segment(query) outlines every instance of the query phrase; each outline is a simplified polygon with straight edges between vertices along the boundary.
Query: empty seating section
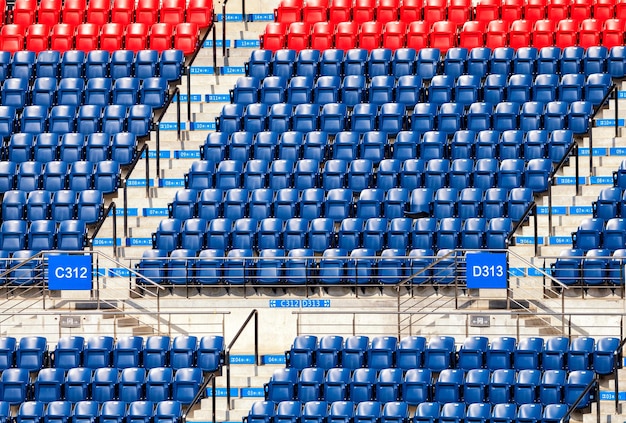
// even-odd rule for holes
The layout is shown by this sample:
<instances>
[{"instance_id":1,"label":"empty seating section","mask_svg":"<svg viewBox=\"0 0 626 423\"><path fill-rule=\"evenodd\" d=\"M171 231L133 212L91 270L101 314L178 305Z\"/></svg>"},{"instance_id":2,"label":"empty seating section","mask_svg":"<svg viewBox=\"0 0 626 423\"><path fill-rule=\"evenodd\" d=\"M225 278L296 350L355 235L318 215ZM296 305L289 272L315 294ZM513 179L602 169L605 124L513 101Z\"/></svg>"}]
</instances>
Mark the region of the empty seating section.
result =
<instances>
[{"instance_id":1,"label":"empty seating section","mask_svg":"<svg viewBox=\"0 0 626 423\"><path fill-rule=\"evenodd\" d=\"M379 336L298 335L286 355L286 367L277 369L265 386L265 399L254 403L244 420L249 422L287 416L299 416L305 420L346 418L425 422L430 421L497 421L548 420L565 417L568 409L588 385L592 384L591 396L599 389L593 377L611 374L619 365L621 354L618 349L619 338L606 337L598 339L583 337L522 338L471 336L458 343L451 337L407 336L401 339L391 336ZM594 400L587 396L576 408L586 408Z\"/></svg>"},{"instance_id":2,"label":"empty seating section","mask_svg":"<svg viewBox=\"0 0 626 423\"><path fill-rule=\"evenodd\" d=\"M153 335L145 338L138 336L126 336L115 340L109 336L92 337L87 339L80 336L66 336L59 339L54 347L49 347L45 337L3 338L5 365L0 383L1 402L16 406L41 408L40 418L44 418L43 412L49 414L64 413L60 417L102 419L115 409L124 417L134 415L140 406L148 422L157 412L174 419L181 414L182 408L190 403L208 374L221 371L224 360L224 343L222 335L207 335L200 337L179 335L174 337Z\"/></svg>"}]
</instances>

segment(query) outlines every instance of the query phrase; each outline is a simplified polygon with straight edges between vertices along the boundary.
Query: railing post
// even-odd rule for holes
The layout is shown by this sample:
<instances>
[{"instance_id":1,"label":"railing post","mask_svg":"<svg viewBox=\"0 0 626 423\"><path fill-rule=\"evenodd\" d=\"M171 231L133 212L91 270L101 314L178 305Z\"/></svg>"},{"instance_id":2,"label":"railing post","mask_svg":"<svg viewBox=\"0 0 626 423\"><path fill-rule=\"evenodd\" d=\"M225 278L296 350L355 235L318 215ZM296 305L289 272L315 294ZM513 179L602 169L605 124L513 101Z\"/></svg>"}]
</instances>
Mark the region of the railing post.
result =
<instances>
[{"instance_id":1,"label":"railing post","mask_svg":"<svg viewBox=\"0 0 626 423\"><path fill-rule=\"evenodd\" d=\"M226 0L222 5L222 55L225 56L226 54Z\"/></svg>"},{"instance_id":2,"label":"railing post","mask_svg":"<svg viewBox=\"0 0 626 423\"><path fill-rule=\"evenodd\" d=\"M592 125L593 119L591 116L588 120L589 134L589 176L593 176L593 130Z\"/></svg>"},{"instance_id":3,"label":"railing post","mask_svg":"<svg viewBox=\"0 0 626 423\"><path fill-rule=\"evenodd\" d=\"M536 258L538 255L538 218L537 207L536 202L533 207L534 221L534 252Z\"/></svg>"},{"instance_id":4,"label":"railing post","mask_svg":"<svg viewBox=\"0 0 626 423\"><path fill-rule=\"evenodd\" d=\"M113 221L112 223L113 227L113 252L114 258L118 259L117 244L117 220L116 205L113 201L112 205Z\"/></svg>"},{"instance_id":5,"label":"railing post","mask_svg":"<svg viewBox=\"0 0 626 423\"><path fill-rule=\"evenodd\" d=\"M580 185L579 181L580 177L579 168L579 148L577 144L576 144L574 148L575 156L575 167L576 187L576 194L580 196Z\"/></svg>"},{"instance_id":6,"label":"railing post","mask_svg":"<svg viewBox=\"0 0 626 423\"><path fill-rule=\"evenodd\" d=\"M548 223L549 227L548 229L548 233L550 236L553 234L552 223L552 176L550 176L548 182Z\"/></svg>"}]
</instances>

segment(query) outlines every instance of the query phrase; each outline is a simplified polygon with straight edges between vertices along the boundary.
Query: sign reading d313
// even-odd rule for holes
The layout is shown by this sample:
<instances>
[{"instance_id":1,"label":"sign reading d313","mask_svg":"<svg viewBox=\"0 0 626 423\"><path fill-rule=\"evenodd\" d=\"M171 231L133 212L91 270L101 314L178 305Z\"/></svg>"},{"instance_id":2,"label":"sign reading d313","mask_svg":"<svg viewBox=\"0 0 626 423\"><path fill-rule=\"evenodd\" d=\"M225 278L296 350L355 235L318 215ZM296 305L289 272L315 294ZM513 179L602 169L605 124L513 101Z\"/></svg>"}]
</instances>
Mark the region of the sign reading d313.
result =
<instances>
[{"instance_id":1,"label":"sign reading d313","mask_svg":"<svg viewBox=\"0 0 626 423\"><path fill-rule=\"evenodd\" d=\"M58 256L48 256L48 286L50 290L92 290L92 259L90 255L60 255Z\"/></svg>"},{"instance_id":2,"label":"sign reading d313","mask_svg":"<svg viewBox=\"0 0 626 423\"><path fill-rule=\"evenodd\" d=\"M486 288L499 289L507 288L507 260L506 253L470 252L466 254L466 271L467 287L473 289L484 289Z\"/></svg>"}]
</instances>

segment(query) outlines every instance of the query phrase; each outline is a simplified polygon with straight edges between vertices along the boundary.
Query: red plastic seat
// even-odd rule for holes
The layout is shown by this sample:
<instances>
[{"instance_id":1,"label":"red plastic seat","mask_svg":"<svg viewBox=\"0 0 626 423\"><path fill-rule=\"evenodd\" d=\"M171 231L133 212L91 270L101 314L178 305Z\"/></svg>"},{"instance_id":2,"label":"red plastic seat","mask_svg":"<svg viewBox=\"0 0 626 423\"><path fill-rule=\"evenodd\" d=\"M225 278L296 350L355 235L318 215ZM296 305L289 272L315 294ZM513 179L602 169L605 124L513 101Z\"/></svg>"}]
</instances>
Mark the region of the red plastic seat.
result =
<instances>
[{"instance_id":1,"label":"red plastic seat","mask_svg":"<svg viewBox=\"0 0 626 423\"><path fill-rule=\"evenodd\" d=\"M306 0L303 9L303 21L312 24L316 22L328 21L328 15L327 1L325 0Z\"/></svg>"},{"instance_id":2,"label":"red plastic seat","mask_svg":"<svg viewBox=\"0 0 626 423\"><path fill-rule=\"evenodd\" d=\"M423 20L427 22L432 22L441 21L446 19L447 0L425 0L423 8Z\"/></svg>"},{"instance_id":3,"label":"red plastic seat","mask_svg":"<svg viewBox=\"0 0 626 423\"><path fill-rule=\"evenodd\" d=\"M356 47L358 28L357 22L349 21L351 22L342 22L338 23L336 28L334 42L334 48L338 49L347 50Z\"/></svg>"},{"instance_id":4,"label":"red plastic seat","mask_svg":"<svg viewBox=\"0 0 626 423\"><path fill-rule=\"evenodd\" d=\"M176 25L180 23L185 22L185 0L161 0L160 16L159 21L165 23L170 23Z\"/></svg>"},{"instance_id":5,"label":"red plastic seat","mask_svg":"<svg viewBox=\"0 0 626 423\"><path fill-rule=\"evenodd\" d=\"M126 33L124 39L124 48L135 52L149 48L148 47L148 38L149 26L144 23L137 22L135 23L131 23L126 29Z\"/></svg>"},{"instance_id":6,"label":"red plastic seat","mask_svg":"<svg viewBox=\"0 0 626 423\"><path fill-rule=\"evenodd\" d=\"M66 23L71 25L76 26L84 22L86 13L86 0L65 0L62 11L62 19L63 23Z\"/></svg>"},{"instance_id":7,"label":"red plastic seat","mask_svg":"<svg viewBox=\"0 0 626 423\"><path fill-rule=\"evenodd\" d=\"M555 33L555 45L561 48L569 46L578 45L578 34L579 26L577 22L571 19L565 19L558 22L557 27Z\"/></svg>"},{"instance_id":8,"label":"red plastic seat","mask_svg":"<svg viewBox=\"0 0 626 423\"><path fill-rule=\"evenodd\" d=\"M416 50L428 47L428 42L429 26L426 22L422 21L414 21L409 24L407 28L406 47L415 49Z\"/></svg>"},{"instance_id":9,"label":"red plastic seat","mask_svg":"<svg viewBox=\"0 0 626 423\"><path fill-rule=\"evenodd\" d=\"M532 29L532 23L527 20L517 20L512 22L509 31L509 46L515 49L530 46L530 41Z\"/></svg>"},{"instance_id":10,"label":"red plastic seat","mask_svg":"<svg viewBox=\"0 0 626 423\"><path fill-rule=\"evenodd\" d=\"M376 16L378 21L384 24L393 21L397 21L399 16L398 13L400 5L400 0L379 0L378 5L376 11Z\"/></svg>"},{"instance_id":11,"label":"red plastic seat","mask_svg":"<svg viewBox=\"0 0 626 423\"><path fill-rule=\"evenodd\" d=\"M375 21L369 21L365 22L361 25L358 37L358 47L370 51L375 48L379 48L381 44L382 34L382 23Z\"/></svg>"},{"instance_id":12,"label":"red plastic seat","mask_svg":"<svg viewBox=\"0 0 626 423\"><path fill-rule=\"evenodd\" d=\"M626 0L616 0L614 4L615 6L614 14L615 18L624 20L625 18L626 20Z\"/></svg>"},{"instance_id":13,"label":"red plastic seat","mask_svg":"<svg viewBox=\"0 0 626 423\"><path fill-rule=\"evenodd\" d=\"M602 26L599 20L590 18L584 20L580 23L580 27L578 40L578 44L582 47L586 49L592 46L597 46L601 45L600 39L600 35L602 30Z\"/></svg>"},{"instance_id":14,"label":"red plastic seat","mask_svg":"<svg viewBox=\"0 0 626 423\"><path fill-rule=\"evenodd\" d=\"M12 23L26 27L31 24L35 22L37 7L37 0L16 0L13 7L12 12Z\"/></svg>"},{"instance_id":15,"label":"red plastic seat","mask_svg":"<svg viewBox=\"0 0 626 423\"><path fill-rule=\"evenodd\" d=\"M287 48L299 51L300 50L307 49L309 46L310 32L310 25L306 23L302 22L292 22L289 26L287 37Z\"/></svg>"},{"instance_id":16,"label":"red plastic seat","mask_svg":"<svg viewBox=\"0 0 626 423\"><path fill-rule=\"evenodd\" d=\"M73 49L74 47L74 28L71 24L59 23L52 27L50 34L50 50L56 50L62 52Z\"/></svg>"},{"instance_id":17,"label":"red plastic seat","mask_svg":"<svg viewBox=\"0 0 626 423\"><path fill-rule=\"evenodd\" d=\"M406 23L399 21L390 21L385 24L383 32L383 40L382 47L394 50L404 47L406 42Z\"/></svg>"},{"instance_id":18,"label":"red plastic seat","mask_svg":"<svg viewBox=\"0 0 626 423\"><path fill-rule=\"evenodd\" d=\"M574 20L580 22L591 17L591 9L593 0L571 0L569 11L569 18Z\"/></svg>"},{"instance_id":19,"label":"red plastic seat","mask_svg":"<svg viewBox=\"0 0 626 423\"><path fill-rule=\"evenodd\" d=\"M482 22L486 23L500 18L500 0L481 0L474 6L474 15L473 19Z\"/></svg>"},{"instance_id":20,"label":"red plastic seat","mask_svg":"<svg viewBox=\"0 0 626 423\"><path fill-rule=\"evenodd\" d=\"M85 52L98 49L99 32L99 28L97 25L90 23L84 23L76 27L75 44L75 48L78 50L86 51Z\"/></svg>"},{"instance_id":21,"label":"red plastic seat","mask_svg":"<svg viewBox=\"0 0 626 423\"><path fill-rule=\"evenodd\" d=\"M458 26L462 26L466 21L470 20L471 4L471 0L449 0L447 18L447 20L453 22Z\"/></svg>"},{"instance_id":22,"label":"red plastic seat","mask_svg":"<svg viewBox=\"0 0 626 423\"><path fill-rule=\"evenodd\" d=\"M524 4L524 0L503 0L501 7L501 19L509 23L509 24L516 20L522 19L522 12Z\"/></svg>"},{"instance_id":23,"label":"red plastic seat","mask_svg":"<svg viewBox=\"0 0 626 423\"><path fill-rule=\"evenodd\" d=\"M117 23L107 23L101 27L100 36L100 49L112 52L116 50L120 50L122 46L124 34L124 25Z\"/></svg>"},{"instance_id":24,"label":"red plastic seat","mask_svg":"<svg viewBox=\"0 0 626 423\"><path fill-rule=\"evenodd\" d=\"M183 51L184 55L190 54L194 52L198 46L198 36L199 32L198 25L194 23L180 23L175 27L174 38L174 48Z\"/></svg>"},{"instance_id":25,"label":"red plastic seat","mask_svg":"<svg viewBox=\"0 0 626 423\"><path fill-rule=\"evenodd\" d=\"M7 24L1 27L0 34L0 50L4 51L13 52L19 51L24 49L24 37L25 39L24 29L21 25L15 24Z\"/></svg>"},{"instance_id":26,"label":"red plastic seat","mask_svg":"<svg viewBox=\"0 0 626 423\"><path fill-rule=\"evenodd\" d=\"M37 16L37 23L44 24L50 27L54 25L59 22L60 18L62 4L62 0L41 0L39 6Z\"/></svg>"},{"instance_id":27,"label":"red plastic seat","mask_svg":"<svg viewBox=\"0 0 626 423\"><path fill-rule=\"evenodd\" d=\"M201 28L207 27L212 23L214 11L213 6L213 0L189 0L186 11L186 22L195 23Z\"/></svg>"},{"instance_id":28,"label":"red plastic seat","mask_svg":"<svg viewBox=\"0 0 626 423\"><path fill-rule=\"evenodd\" d=\"M605 20L603 27L601 35L602 45L608 48L619 46L624 44L624 29L625 27L624 20L616 18L612 19Z\"/></svg>"},{"instance_id":29,"label":"red plastic seat","mask_svg":"<svg viewBox=\"0 0 626 423\"><path fill-rule=\"evenodd\" d=\"M139 0L136 5L135 10L135 15L134 22L143 23L150 26L157 22L159 17L159 6L160 2L157 0Z\"/></svg>"},{"instance_id":30,"label":"red plastic seat","mask_svg":"<svg viewBox=\"0 0 626 423\"><path fill-rule=\"evenodd\" d=\"M402 0L399 11L400 13L400 20L408 24L414 21L423 20L422 13L422 0Z\"/></svg>"},{"instance_id":31,"label":"red plastic seat","mask_svg":"<svg viewBox=\"0 0 626 423\"><path fill-rule=\"evenodd\" d=\"M89 0L89 1L86 13L86 22L93 23L98 25L102 25L109 21L109 16L111 5L110 0Z\"/></svg>"},{"instance_id":32,"label":"red plastic seat","mask_svg":"<svg viewBox=\"0 0 626 423\"><path fill-rule=\"evenodd\" d=\"M615 0L595 0L591 6L592 16L596 19L602 22L615 17Z\"/></svg>"},{"instance_id":33,"label":"red plastic seat","mask_svg":"<svg viewBox=\"0 0 626 423\"><path fill-rule=\"evenodd\" d=\"M354 0L353 15L352 20L360 24L374 20L374 14L376 7L376 0Z\"/></svg>"},{"instance_id":34,"label":"red plastic seat","mask_svg":"<svg viewBox=\"0 0 626 423\"><path fill-rule=\"evenodd\" d=\"M548 46L554 46L554 29L555 25L554 22L548 19L543 19L535 22L534 28L532 34L532 45L538 49Z\"/></svg>"},{"instance_id":35,"label":"red plastic seat","mask_svg":"<svg viewBox=\"0 0 626 423\"><path fill-rule=\"evenodd\" d=\"M559 21L568 18L569 12L569 0L549 0L549 1L546 7L546 19L549 19L553 21Z\"/></svg>"},{"instance_id":36,"label":"red plastic seat","mask_svg":"<svg viewBox=\"0 0 626 423\"><path fill-rule=\"evenodd\" d=\"M469 49L477 47L481 47L485 45L484 32L484 24L480 22L476 21L466 21L460 31L459 36L459 46Z\"/></svg>"},{"instance_id":37,"label":"red plastic seat","mask_svg":"<svg viewBox=\"0 0 626 423\"><path fill-rule=\"evenodd\" d=\"M282 0L274 11L275 19L276 22L290 23L300 21L302 20L302 16L303 0Z\"/></svg>"},{"instance_id":38,"label":"red plastic seat","mask_svg":"<svg viewBox=\"0 0 626 423\"><path fill-rule=\"evenodd\" d=\"M524 5L523 12L524 19L529 21L533 23L539 20L545 19L546 15L546 0L527 0L526 4Z\"/></svg>"},{"instance_id":39,"label":"red plastic seat","mask_svg":"<svg viewBox=\"0 0 626 423\"><path fill-rule=\"evenodd\" d=\"M111 11L110 22L119 23L126 25L132 22L135 10L135 4L134 0L113 0L113 3L111 7Z\"/></svg>"},{"instance_id":40,"label":"red plastic seat","mask_svg":"<svg viewBox=\"0 0 626 423\"><path fill-rule=\"evenodd\" d=\"M502 20L493 20L489 22L489 23L485 32L485 46L493 49L499 47L504 47L508 45L509 24Z\"/></svg>"},{"instance_id":41,"label":"red plastic seat","mask_svg":"<svg viewBox=\"0 0 626 423\"><path fill-rule=\"evenodd\" d=\"M267 50L275 51L284 48L285 41L286 27L285 23L277 22L272 22L267 24L264 33L260 36L260 40L261 48Z\"/></svg>"},{"instance_id":42,"label":"red plastic seat","mask_svg":"<svg viewBox=\"0 0 626 423\"><path fill-rule=\"evenodd\" d=\"M329 22L318 22L313 25L311 30L310 41L310 49L323 50L332 48L333 44L334 26Z\"/></svg>"},{"instance_id":43,"label":"red plastic seat","mask_svg":"<svg viewBox=\"0 0 626 423\"><path fill-rule=\"evenodd\" d=\"M32 24L27 28L26 35L26 49L31 51L38 52L49 49L50 31L48 25L44 24Z\"/></svg>"},{"instance_id":44,"label":"red plastic seat","mask_svg":"<svg viewBox=\"0 0 626 423\"><path fill-rule=\"evenodd\" d=\"M173 33L174 29L171 24L163 23L157 23L151 26L149 37L149 48L155 50L162 51L167 50L172 48L173 44Z\"/></svg>"},{"instance_id":45,"label":"red plastic seat","mask_svg":"<svg viewBox=\"0 0 626 423\"><path fill-rule=\"evenodd\" d=\"M352 21L352 0L332 0L329 6L328 11L329 17L329 21L334 25L338 24L339 22Z\"/></svg>"},{"instance_id":46,"label":"red plastic seat","mask_svg":"<svg viewBox=\"0 0 626 423\"><path fill-rule=\"evenodd\" d=\"M433 48L438 48L442 54L446 53L448 49L456 46L456 40L457 36L456 31L456 26L453 22L447 21L439 21L433 23L429 36L429 46Z\"/></svg>"}]
</instances>

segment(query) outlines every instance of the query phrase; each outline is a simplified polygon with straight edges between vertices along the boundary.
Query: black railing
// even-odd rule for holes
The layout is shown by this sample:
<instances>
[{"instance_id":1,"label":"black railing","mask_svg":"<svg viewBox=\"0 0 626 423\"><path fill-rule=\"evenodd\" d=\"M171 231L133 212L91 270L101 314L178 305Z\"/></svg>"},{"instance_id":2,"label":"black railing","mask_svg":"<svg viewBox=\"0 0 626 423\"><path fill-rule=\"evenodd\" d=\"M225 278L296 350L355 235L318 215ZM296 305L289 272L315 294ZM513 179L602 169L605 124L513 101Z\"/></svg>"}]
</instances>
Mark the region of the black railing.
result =
<instances>
[{"instance_id":1,"label":"black railing","mask_svg":"<svg viewBox=\"0 0 626 423\"><path fill-rule=\"evenodd\" d=\"M212 382L212 422L216 423L216 377L215 373L209 373L207 377L205 377L203 383L191 402L183 412L181 418L182 423L186 423L188 413L205 395L206 390L209 383Z\"/></svg>"},{"instance_id":2,"label":"black railing","mask_svg":"<svg viewBox=\"0 0 626 423\"><path fill-rule=\"evenodd\" d=\"M567 412L560 421L562 422L566 422L574 411L577 409L578 405L582 402L586 395L592 391L598 384L598 377L595 373L593 379L590 381L582 392L570 407L569 407ZM596 398L597 407L596 412L596 417L597 423L600 423L600 403L599 398Z\"/></svg>"},{"instance_id":3,"label":"black railing","mask_svg":"<svg viewBox=\"0 0 626 423\"><path fill-rule=\"evenodd\" d=\"M215 25L215 15L214 10L211 23L202 36L197 47L191 55L187 59L185 63L187 78L187 121L190 122L191 120L191 65L194 61L201 49L202 49L207 38L212 29ZM215 47L213 49L214 65L216 61L216 52ZM179 130L179 141L180 139L180 128ZM180 120L179 125L180 127Z\"/></svg>"},{"instance_id":4,"label":"black railing","mask_svg":"<svg viewBox=\"0 0 626 423\"><path fill-rule=\"evenodd\" d=\"M553 169L548 179L548 231L549 235L553 235L552 218L553 213L552 208L552 186L556 177L556 173L562 169L569 159L569 158L574 152L575 160L575 177L576 195L580 195L580 189L579 152L578 145L574 140L570 145L561 159Z\"/></svg>"},{"instance_id":5,"label":"black railing","mask_svg":"<svg viewBox=\"0 0 626 423\"><path fill-rule=\"evenodd\" d=\"M624 338L622 333L620 337L621 341L620 343L614 352L613 356L614 360L614 370L613 374L614 376L614 396L615 414L619 414L619 375L618 371L622 366L623 355L622 352L623 348L626 343L626 338Z\"/></svg>"},{"instance_id":6,"label":"black railing","mask_svg":"<svg viewBox=\"0 0 626 423\"><path fill-rule=\"evenodd\" d=\"M176 98L177 106L177 138L180 142L181 134L180 104L180 91L178 87L174 87L174 90L168 98L163 108L165 111L169 106L175 97ZM162 113L159 117L155 123L153 128L156 132L156 177L159 178L160 176L160 124L165 114L166 113Z\"/></svg>"},{"instance_id":7,"label":"black railing","mask_svg":"<svg viewBox=\"0 0 626 423\"><path fill-rule=\"evenodd\" d=\"M146 196L149 197L149 185L150 181L149 174L149 149L148 144L144 144L142 148L138 151L130 165L128 170L122 182L123 188L123 204L124 226L124 236L128 238L128 202L127 191L128 181L131 175L137 164L145 153L145 178Z\"/></svg>"},{"instance_id":8,"label":"black railing","mask_svg":"<svg viewBox=\"0 0 626 423\"><path fill-rule=\"evenodd\" d=\"M90 251L93 251L93 247L94 241L99 231L103 225L110 213L113 219L112 223L113 229L113 256L117 259L117 217L116 206L115 202L111 202L108 207L104 210L103 217L98 221L96 226L93 232L89 243L90 245Z\"/></svg>"},{"instance_id":9,"label":"black railing","mask_svg":"<svg viewBox=\"0 0 626 423\"><path fill-rule=\"evenodd\" d=\"M589 176L593 176L593 130L592 132L593 124L593 120L606 103L608 102L612 93L615 92L614 102L615 112L615 122L614 126L615 132L615 137L618 137L618 104L617 85L613 84L609 89L599 104L595 108L588 120L589 150Z\"/></svg>"},{"instance_id":10,"label":"black railing","mask_svg":"<svg viewBox=\"0 0 626 423\"><path fill-rule=\"evenodd\" d=\"M224 0L222 4L222 53L224 57L226 54L226 6L229 0ZM242 18L244 22L248 20L247 19L245 8L245 0L241 0Z\"/></svg>"},{"instance_id":11,"label":"black railing","mask_svg":"<svg viewBox=\"0 0 626 423\"><path fill-rule=\"evenodd\" d=\"M250 313L234 337L225 350L224 361L224 365L226 368L226 379L227 387L226 391L227 401L227 409L231 411L231 392L230 388L231 384L230 367L230 351L237 340L252 318L254 318L254 343L255 365L259 366L258 339L258 310L254 309Z\"/></svg>"},{"instance_id":12,"label":"black railing","mask_svg":"<svg viewBox=\"0 0 626 423\"><path fill-rule=\"evenodd\" d=\"M538 254L538 224L537 219L538 219L536 202L532 201L528 206L520 220L514 225L513 229L507 238L507 245L511 245L511 241L515 234L519 229L526 221L532 214L534 217L534 255L537 256Z\"/></svg>"}]
</instances>

